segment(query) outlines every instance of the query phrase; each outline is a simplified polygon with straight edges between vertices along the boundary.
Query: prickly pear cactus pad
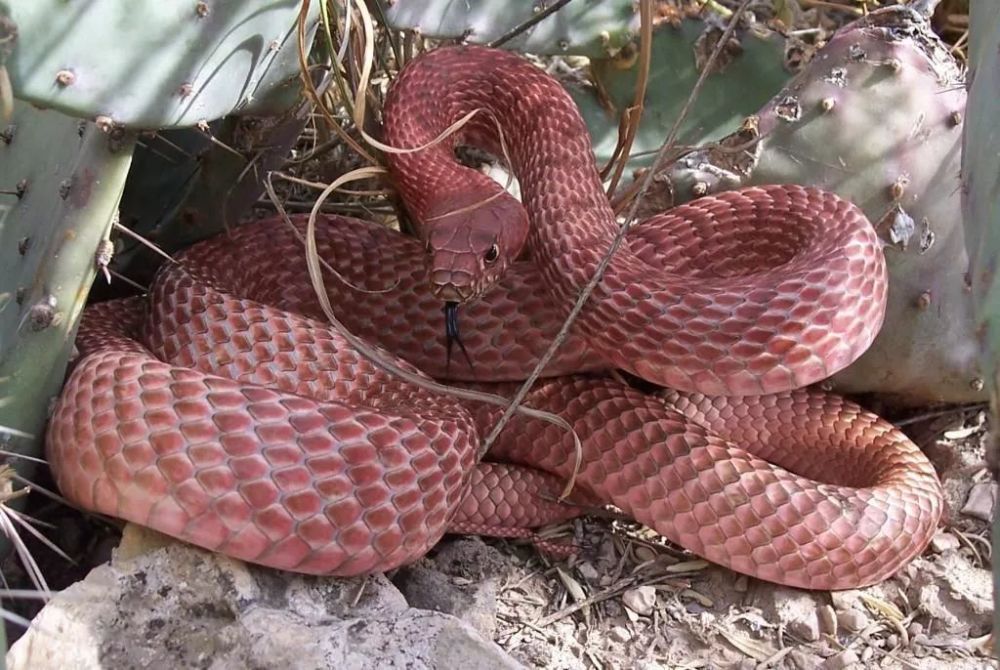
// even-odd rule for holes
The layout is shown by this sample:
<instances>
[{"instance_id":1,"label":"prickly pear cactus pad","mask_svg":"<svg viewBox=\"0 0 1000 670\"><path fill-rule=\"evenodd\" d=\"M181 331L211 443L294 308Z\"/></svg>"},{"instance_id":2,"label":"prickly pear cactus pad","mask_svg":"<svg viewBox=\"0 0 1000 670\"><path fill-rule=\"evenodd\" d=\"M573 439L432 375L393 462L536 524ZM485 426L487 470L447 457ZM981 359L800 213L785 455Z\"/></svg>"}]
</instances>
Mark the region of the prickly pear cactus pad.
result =
<instances>
[{"instance_id":1,"label":"prickly pear cactus pad","mask_svg":"<svg viewBox=\"0 0 1000 670\"><path fill-rule=\"evenodd\" d=\"M264 190L264 180L270 170L280 169L310 117L312 105L304 102L281 115L268 117L230 116L210 124L211 137L196 129L174 129L161 132L138 147L121 202L121 223L170 254L236 224L250 211ZM136 240L120 235L112 268L131 279L144 284L149 283L163 258Z\"/></svg>"},{"instance_id":2,"label":"prickly pear cactus pad","mask_svg":"<svg viewBox=\"0 0 1000 670\"><path fill-rule=\"evenodd\" d=\"M299 92L296 26L301 0L89 0L81 3L62 0L8 0L10 16L17 27L18 38L7 64L15 96L83 118L103 118L134 128L160 128L193 125L234 112L264 114L279 111L293 104ZM317 13L320 2L312 2L310 11Z\"/></svg>"},{"instance_id":3,"label":"prickly pear cactus pad","mask_svg":"<svg viewBox=\"0 0 1000 670\"><path fill-rule=\"evenodd\" d=\"M718 139L735 129L743 118L764 104L790 77L783 64L784 39L776 33L763 30L759 32L740 31L715 70L708 78L681 128L677 141L682 145L694 145ZM651 63L642 116L631 154L629 170L649 165L668 134L700 74L700 61L706 60L722 31L701 21L685 19L676 26L666 23L659 24L653 33ZM618 140L620 116L633 102L640 66L633 49L631 55L592 60L591 69L595 87L571 85L569 89L590 130L598 163L604 165L612 156Z\"/></svg>"},{"instance_id":4,"label":"prickly pear cactus pad","mask_svg":"<svg viewBox=\"0 0 1000 670\"><path fill-rule=\"evenodd\" d=\"M918 12L901 7L877 11L839 31L802 72L723 145L745 150L706 151L686 157L671 169L671 181L678 201L743 184L798 183L829 189L859 205L876 225L881 236L890 273L889 303L884 327L872 347L856 363L832 379L841 392L880 392L906 404L979 401L985 398L982 373L978 365L961 209L960 159L966 95L960 66Z\"/></svg>"},{"instance_id":5,"label":"prickly pear cactus pad","mask_svg":"<svg viewBox=\"0 0 1000 670\"><path fill-rule=\"evenodd\" d=\"M1000 409L997 399L1000 382L1000 278L996 271L1000 252L1000 126L997 106L1000 101L1000 4L992 0L980 0L972 2L970 26L970 78L968 111L965 129L962 164L966 244L970 257L970 275L977 322L977 334L988 386L992 387L995 409Z\"/></svg>"},{"instance_id":6,"label":"prickly pear cactus pad","mask_svg":"<svg viewBox=\"0 0 1000 670\"><path fill-rule=\"evenodd\" d=\"M1000 101L1000 4L992 0L973 0L970 6L969 74L969 95L963 141L962 176L962 201L967 247L970 259L969 274L971 282L980 358L987 387L992 399L992 451L993 463L1000 452L1000 327L1000 276L997 272L997 265L1000 260L1000 128L998 124L997 106ZM994 555L1000 550L1000 515L994 515L992 540ZM1000 599L1000 564L993 561L993 587L994 603ZM1000 639L994 637L993 648L994 655L1000 655ZM1000 627L1000 617L994 608L994 631Z\"/></svg>"},{"instance_id":7,"label":"prickly pear cactus pad","mask_svg":"<svg viewBox=\"0 0 1000 670\"><path fill-rule=\"evenodd\" d=\"M630 42L638 30L639 22L635 4L632 0L574 0L503 45L509 49L541 55L572 54L594 57L608 57ZM497 39L529 20L552 3L535 0L397 0L387 3L386 20L393 29L415 31L423 36L438 39L462 39L470 43L485 44Z\"/></svg>"},{"instance_id":8,"label":"prickly pear cactus pad","mask_svg":"<svg viewBox=\"0 0 1000 670\"><path fill-rule=\"evenodd\" d=\"M32 440L8 433L0 433L5 449L28 453L39 451L50 400L60 391L77 323L93 281L129 169L134 144L133 138L119 130L109 133L93 124L16 101L11 122L0 127L0 330L0 425L33 436Z\"/></svg>"}]
</instances>

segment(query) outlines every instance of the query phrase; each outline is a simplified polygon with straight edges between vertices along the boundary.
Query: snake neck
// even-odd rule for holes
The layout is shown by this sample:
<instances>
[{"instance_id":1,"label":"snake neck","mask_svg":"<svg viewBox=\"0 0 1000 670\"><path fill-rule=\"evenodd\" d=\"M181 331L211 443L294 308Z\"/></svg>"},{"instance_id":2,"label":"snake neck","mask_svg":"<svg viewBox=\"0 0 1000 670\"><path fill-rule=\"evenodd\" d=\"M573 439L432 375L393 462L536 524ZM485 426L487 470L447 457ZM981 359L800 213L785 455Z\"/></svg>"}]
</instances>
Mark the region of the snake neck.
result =
<instances>
[{"instance_id":1,"label":"snake neck","mask_svg":"<svg viewBox=\"0 0 1000 670\"><path fill-rule=\"evenodd\" d=\"M595 264L616 229L614 215L605 196L594 159L588 131L572 99L554 78L520 57L507 52L480 47L466 46L432 50L408 64L394 83L385 103L385 133L388 144L399 147L417 147L429 144L472 111L476 114L458 131L433 146L415 152L390 154L386 160L397 188L418 223L432 217L437 202L469 202L469 194L481 194L480 199L496 194L497 184L478 171L461 165L453 154L457 145L470 144L503 158L519 181L523 204L532 225L526 236L529 249L540 264L567 278L567 256L572 256L575 272L588 262L580 255L592 256Z\"/></svg>"}]
</instances>

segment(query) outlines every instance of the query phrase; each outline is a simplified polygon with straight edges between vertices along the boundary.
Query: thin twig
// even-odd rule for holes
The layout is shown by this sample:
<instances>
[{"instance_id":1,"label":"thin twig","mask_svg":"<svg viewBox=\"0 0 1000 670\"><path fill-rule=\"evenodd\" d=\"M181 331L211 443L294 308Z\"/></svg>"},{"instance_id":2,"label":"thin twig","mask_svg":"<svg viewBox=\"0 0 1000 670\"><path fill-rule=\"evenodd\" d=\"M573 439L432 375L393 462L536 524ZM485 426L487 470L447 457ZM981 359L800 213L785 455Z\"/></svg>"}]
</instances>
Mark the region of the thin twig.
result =
<instances>
[{"instance_id":1,"label":"thin twig","mask_svg":"<svg viewBox=\"0 0 1000 670\"><path fill-rule=\"evenodd\" d=\"M697 81L675 121L652 166L645 176L636 198L632 202L624 222L598 266L591 279L581 292L571 311L554 339L510 404L484 441L483 449L487 452L525 397L567 336L572 325L604 274L613 257L623 242L632 224L639 205L676 141L682 123L686 118L717 59L730 38L751 0L743 0L733 16L702 70Z\"/></svg>"},{"instance_id":2,"label":"thin twig","mask_svg":"<svg viewBox=\"0 0 1000 670\"><path fill-rule=\"evenodd\" d=\"M649 76L651 60L652 36L653 19L652 14L652 0L642 0L640 6L640 18L641 22L640 39L639 73L633 103L625 112L626 125L625 134L620 144L620 152L611 177L607 192L609 198L615 193L619 182L630 158L631 151L644 111L644 103Z\"/></svg>"},{"instance_id":3,"label":"thin twig","mask_svg":"<svg viewBox=\"0 0 1000 670\"><path fill-rule=\"evenodd\" d=\"M488 43L487 46L497 48L526 31L543 20L561 9L571 1L569 0L558 0L546 9L540 11L531 18L507 32L498 38Z\"/></svg>"},{"instance_id":4,"label":"thin twig","mask_svg":"<svg viewBox=\"0 0 1000 670\"><path fill-rule=\"evenodd\" d=\"M380 23L385 27L385 35L393 52L396 62L397 67L402 67L404 61L396 37L388 27L389 25L383 4L384 0L375 0L376 10L379 16Z\"/></svg>"},{"instance_id":5,"label":"thin twig","mask_svg":"<svg viewBox=\"0 0 1000 670\"><path fill-rule=\"evenodd\" d=\"M972 404L955 406L935 410L931 410L898 420L892 422L896 427L900 427L955 413L964 413L968 411L983 410L986 408L986 403L976 403Z\"/></svg>"}]
</instances>

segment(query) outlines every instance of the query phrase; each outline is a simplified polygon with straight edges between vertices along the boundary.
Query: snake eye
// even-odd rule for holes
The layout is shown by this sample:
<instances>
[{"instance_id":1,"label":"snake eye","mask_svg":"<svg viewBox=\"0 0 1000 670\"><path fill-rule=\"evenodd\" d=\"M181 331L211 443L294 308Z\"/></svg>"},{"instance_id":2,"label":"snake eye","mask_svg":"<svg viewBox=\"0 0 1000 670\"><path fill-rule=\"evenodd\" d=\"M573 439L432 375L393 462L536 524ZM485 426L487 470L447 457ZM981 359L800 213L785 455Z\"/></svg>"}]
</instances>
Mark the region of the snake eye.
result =
<instances>
[{"instance_id":1,"label":"snake eye","mask_svg":"<svg viewBox=\"0 0 1000 670\"><path fill-rule=\"evenodd\" d=\"M489 248L486 252L484 256L484 261L488 264L492 264L498 260L500 251L498 245L494 243Z\"/></svg>"}]
</instances>

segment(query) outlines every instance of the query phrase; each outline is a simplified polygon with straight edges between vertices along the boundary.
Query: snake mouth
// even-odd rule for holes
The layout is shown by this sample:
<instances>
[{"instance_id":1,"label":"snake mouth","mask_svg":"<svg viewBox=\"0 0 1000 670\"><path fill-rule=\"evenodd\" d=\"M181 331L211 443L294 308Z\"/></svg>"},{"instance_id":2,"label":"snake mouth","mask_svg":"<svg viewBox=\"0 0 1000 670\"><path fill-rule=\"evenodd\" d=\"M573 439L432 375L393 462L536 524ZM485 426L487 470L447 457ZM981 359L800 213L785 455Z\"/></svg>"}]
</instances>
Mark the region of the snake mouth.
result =
<instances>
[{"instance_id":1,"label":"snake mouth","mask_svg":"<svg viewBox=\"0 0 1000 670\"><path fill-rule=\"evenodd\" d=\"M449 281L439 282L432 283L432 294L439 299L445 301L446 305L451 304L457 305L467 301L473 297L474 292L472 286L461 286Z\"/></svg>"}]
</instances>

